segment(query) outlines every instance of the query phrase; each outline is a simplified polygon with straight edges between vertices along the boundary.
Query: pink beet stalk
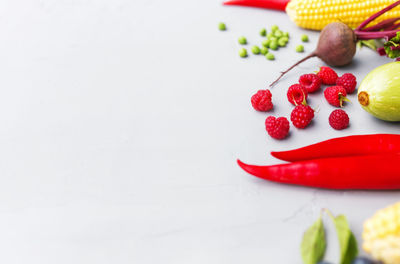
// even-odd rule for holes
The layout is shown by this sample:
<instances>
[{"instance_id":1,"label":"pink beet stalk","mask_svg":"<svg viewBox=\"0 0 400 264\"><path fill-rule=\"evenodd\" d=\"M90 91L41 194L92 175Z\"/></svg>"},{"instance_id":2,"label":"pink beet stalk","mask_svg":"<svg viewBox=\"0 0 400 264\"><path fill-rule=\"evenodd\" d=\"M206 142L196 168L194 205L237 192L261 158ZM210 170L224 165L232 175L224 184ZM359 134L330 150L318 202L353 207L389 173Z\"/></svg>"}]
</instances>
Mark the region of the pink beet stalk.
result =
<instances>
[{"instance_id":1,"label":"pink beet stalk","mask_svg":"<svg viewBox=\"0 0 400 264\"><path fill-rule=\"evenodd\" d=\"M393 18L385 20L373 26L365 28L367 25L380 16L394 8L400 4L400 0L399 0L381 10L370 17L360 24L354 31L356 35L358 40L362 40L375 39L382 38L389 39L396 36L397 31L399 31L398 27L400 27L400 22L399 24L395 24L400 18Z\"/></svg>"}]
</instances>

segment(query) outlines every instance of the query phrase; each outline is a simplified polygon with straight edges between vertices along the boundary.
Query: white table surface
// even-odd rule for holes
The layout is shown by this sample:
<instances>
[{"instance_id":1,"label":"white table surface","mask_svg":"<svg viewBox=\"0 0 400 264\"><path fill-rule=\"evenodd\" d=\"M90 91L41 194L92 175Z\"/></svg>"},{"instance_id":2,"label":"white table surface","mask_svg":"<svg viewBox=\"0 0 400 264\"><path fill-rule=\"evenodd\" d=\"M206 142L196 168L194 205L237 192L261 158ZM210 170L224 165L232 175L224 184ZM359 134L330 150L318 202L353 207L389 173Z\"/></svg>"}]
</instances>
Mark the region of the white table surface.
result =
<instances>
[{"instance_id":1,"label":"white table surface","mask_svg":"<svg viewBox=\"0 0 400 264\"><path fill-rule=\"evenodd\" d=\"M363 220L373 214L375 210L400 199L399 192L331 191L281 185L256 179L240 170L234 161L238 158L254 164L271 164L278 162L268 155L268 151L288 149L338 136L372 133L399 133L399 125L379 121L366 114L359 106L354 95L349 96L352 102L345 107L351 118L351 128L338 132L328 127L327 118L333 108L324 101L321 93L310 98L311 106L321 108L312 126L302 132L291 127L291 136L285 141L274 141L265 133L264 122L268 114L255 112L250 105L250 96L259 89L263 89L282 70L302 56L293 50L304 30L297 28L284 13L248 8L222 7L219 1L140 0L17 0L0 2L0 63L1 71L0 122L0 262L9 264L152 263L236 264L243 263L301 263L298 249L302 232L316 219L322 207L346 214L359 241ZM241 59L238 55L237 37L244 34L252 45L260 43L259 29L277 24L292 35L290 45L276 53L276 61L271 62L259 55ZM300 74L316 71L324 63L313 58L289 74L272 90L275 107L273 114L288 116L291 108L285 97L287 87L296 81ZM367 48L357 53L353 65L338 70L339 73L354 72L360 81L369 71L390 60L378 56ZM335 262L337 250L332 229L328 228L331 241L326 258ZM318 32L307 32L311 40L304 48L310 53L316 43ZM229 30L221 33L217 28L218 21L225 21Z\"/></svg>"}]
</instances>

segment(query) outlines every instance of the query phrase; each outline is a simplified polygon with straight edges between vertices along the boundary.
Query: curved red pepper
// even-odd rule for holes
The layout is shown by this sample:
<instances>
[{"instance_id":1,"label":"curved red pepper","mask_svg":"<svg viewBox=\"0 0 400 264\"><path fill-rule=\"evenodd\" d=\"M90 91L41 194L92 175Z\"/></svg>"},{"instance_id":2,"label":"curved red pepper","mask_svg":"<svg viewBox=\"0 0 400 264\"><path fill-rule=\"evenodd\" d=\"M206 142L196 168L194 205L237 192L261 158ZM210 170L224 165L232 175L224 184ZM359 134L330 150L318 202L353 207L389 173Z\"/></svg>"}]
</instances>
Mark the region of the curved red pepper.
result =
<instances>
[{"instance_id":1,"label":"curved red pepper","mask_svg":"<svg viewBox=\"0 0 400 264\"><path fill-rule=\"evenodd\" d=\"M366 155L396 153L400 153L400 135L394 134L373 134L371 135L357 135L331 139L297 149L287 151L271 152L271 155L278 159L291 162L296 161L307 160L321 158L338 157L349 156Z\"/></svg>"},{"instance_id":2,"label":"curved red pepper","mask_svg":"<svg viewBox=\"0 0 400 264\"><path fill-rule=\"evenodd\" d=\"M246 6L255 7L278 10L285 11L286 6L290 0L229 0L225 2L222 4L227 5L235 5Z\"/></svg>"},{"instance_id":3,"label":"curved red pepper","mask_svg":"<svg viewBox=\"0 0 400 264\"><path fill-rule=\"evenodd\" d=\"M400 189L400 166L397 165L400 163L400 155L371 155L369 156L359 156L319 159L269 166L257 166L245 164L239 160L237 161L240 167L247 172L253 175L266 180L288 184L300 185L311 187L333 189L360 189L379 190Z\"/></svg>"}]
</instances>

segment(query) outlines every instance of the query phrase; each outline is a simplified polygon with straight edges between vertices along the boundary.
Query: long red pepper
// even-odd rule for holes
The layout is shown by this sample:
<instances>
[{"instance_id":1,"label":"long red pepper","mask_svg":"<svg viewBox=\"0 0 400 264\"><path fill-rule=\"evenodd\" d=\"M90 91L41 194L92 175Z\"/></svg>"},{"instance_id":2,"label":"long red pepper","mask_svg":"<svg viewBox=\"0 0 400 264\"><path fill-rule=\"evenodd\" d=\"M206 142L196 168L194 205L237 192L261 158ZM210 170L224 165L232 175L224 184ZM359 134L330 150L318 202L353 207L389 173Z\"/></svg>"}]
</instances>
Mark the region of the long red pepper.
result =
<instances>
[{"instance_id":1,"label":"long red pepper","mask_svg":"<svg viewBox=\"0 0 400 264\"><path fill-rule=\"evenodd\" d=\"M237 5L255 7L271 9L285 11L286 6L289 1L290 0L229 0L225 2L224 1L224 5Z\"/></svg>"},{"instance_id":2,"label":"long red pepper","mask_svg":"<svg viewBox=\"0 0 400 264\"><path fill-rule=\"evenodd\" d=\"M281 183L299 185L311 187L333 189L348 189L381 190L400 189L400 155L381 155L359 156L343 157L319 159L269 166L257 166L245 164L239 160L237 161L240 167L247 172L262 179Z\"/></svg>"},{"instance_id":3,"label":"long red pepper","mask_svg":"<svg viewBox=\"0 0 400 264\"><path fill-rule=\"evenodd\" d=\"M346 156L369 155L377 154L400 153L400 135L394 134L374 134L370 135L357 135L337 138L331 139L297 149L286 151L271 152L271 155L279 159L292 162L295 161L323 158Z\"/></svg>"}]
</instances>

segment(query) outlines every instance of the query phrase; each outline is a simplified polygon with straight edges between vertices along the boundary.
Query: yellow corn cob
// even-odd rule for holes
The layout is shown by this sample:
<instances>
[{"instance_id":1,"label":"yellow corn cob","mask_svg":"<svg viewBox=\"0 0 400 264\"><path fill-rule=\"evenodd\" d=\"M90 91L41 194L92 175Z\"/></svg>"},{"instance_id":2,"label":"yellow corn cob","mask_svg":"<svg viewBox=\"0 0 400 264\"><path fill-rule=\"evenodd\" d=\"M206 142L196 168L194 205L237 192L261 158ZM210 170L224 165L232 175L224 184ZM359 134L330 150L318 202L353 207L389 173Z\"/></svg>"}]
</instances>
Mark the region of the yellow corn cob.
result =
<instances>
[{"instance_id":1,"label":"yellow corn cob","mask_svg":"<svg viewBox=\"0 0 400 264\"><path fill-rule=\"evenodd\" d=\"M364 240L363 247L366 252L371 254L373 258L381 261L386 264L400 264L400 202L395 204L379 211L371 218L364 223L363 240Z\"/></svg>"},{"instance_id":2,"label":"yellow corn cob","mask_svg":"<svg viewBox=\"0 0 400 264\"><path fill-rule=\"evenodd\" d=\"M395 2L395 0L291 0L286 7L286 11L290 18L297 26L314 30L321 30L328 24L332 22L343 22L352 28L356 27L373 14L381 10L391 4ZM374 20L370 25L373 25L386 19L400 16L400 7L398 6Z\"/></svg>"}]
</instances>

